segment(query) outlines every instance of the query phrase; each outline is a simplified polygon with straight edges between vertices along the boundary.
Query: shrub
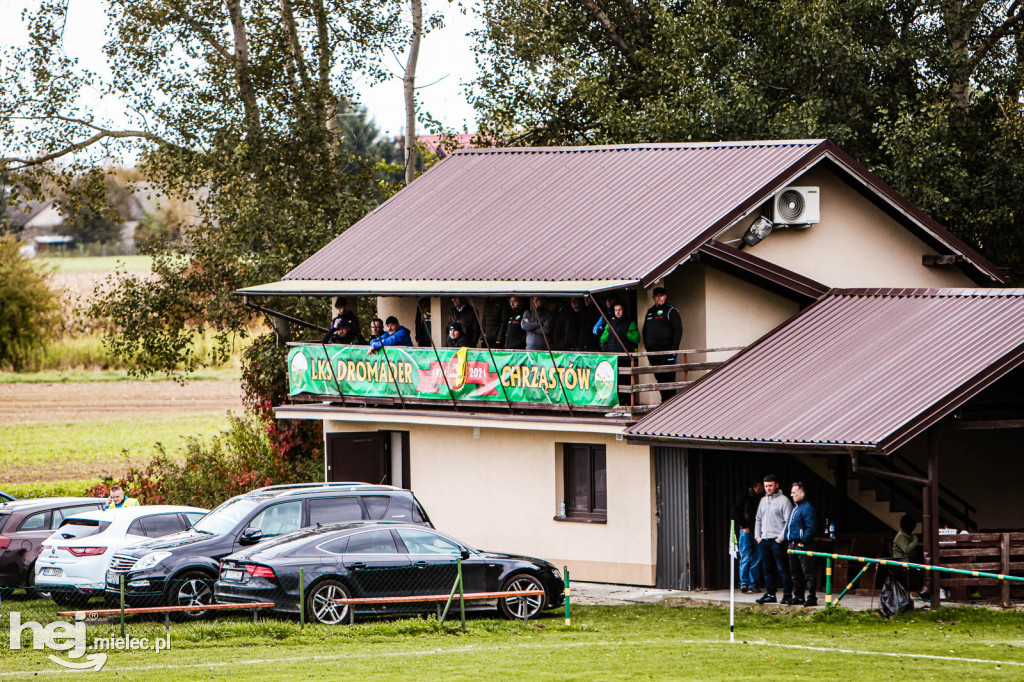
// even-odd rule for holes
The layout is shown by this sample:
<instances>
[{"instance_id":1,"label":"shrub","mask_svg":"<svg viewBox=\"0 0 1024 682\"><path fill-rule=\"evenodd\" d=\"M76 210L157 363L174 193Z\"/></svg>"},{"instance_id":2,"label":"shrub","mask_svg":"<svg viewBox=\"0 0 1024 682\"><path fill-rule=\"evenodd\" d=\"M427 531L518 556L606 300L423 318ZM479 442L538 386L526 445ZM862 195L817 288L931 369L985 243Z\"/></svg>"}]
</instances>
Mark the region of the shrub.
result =
<instances>
[{"instance_id":1,"label":"shrub","mask_svg":"<svg viewBox=\"0 0 1024 682\"><path fill-rule=\"evenodd\" d=\"M0 367L6 366L19 371L28 359L38 353L53 336L59 305L57 296L50 287L48 281L51 273L20 255L17 241L12 237L0 238Z\"/></svg>"},{"instance_id":2,"label":"shrub","mask_svg":"<svg viewBox=\"0 0 1024 682\"><path fill-rule=\"evenodd\" d=\"M273 433L276 427L273 423L265 423L257 419L231 416L230 428L206 441L192 437L186 442L184 458L172 458L159 445L160 453L143 467L130 469L119 481L107 480L103 486L119 483L130 495L144 504L182 504L212 508L231 497L266 485L320 480L322 473L320 456L290 459L286 450L275 447ZM89 494L102 495L106 490L97 485Z\"/></svg>"}]
</instances>

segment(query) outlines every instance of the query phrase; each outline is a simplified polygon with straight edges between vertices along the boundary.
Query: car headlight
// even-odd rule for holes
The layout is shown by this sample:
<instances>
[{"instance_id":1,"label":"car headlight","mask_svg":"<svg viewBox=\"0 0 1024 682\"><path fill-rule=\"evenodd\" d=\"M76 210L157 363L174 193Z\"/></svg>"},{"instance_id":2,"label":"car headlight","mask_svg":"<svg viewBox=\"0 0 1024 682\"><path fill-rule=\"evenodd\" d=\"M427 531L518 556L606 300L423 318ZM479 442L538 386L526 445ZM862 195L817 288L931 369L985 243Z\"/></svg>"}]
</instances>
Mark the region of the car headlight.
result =
<instances>
[{"instance_id":1,"label":"car headlight","mask_svg":"<svg viewBox=\"0 0 1024 682\"><path fill-rule=\"evenodd\" d=\"M133 570L141 570L151 568L155 566L165 559L171 556L171 552L155 552L144 555L133 567Z\"/></svg>"}]
</instances>

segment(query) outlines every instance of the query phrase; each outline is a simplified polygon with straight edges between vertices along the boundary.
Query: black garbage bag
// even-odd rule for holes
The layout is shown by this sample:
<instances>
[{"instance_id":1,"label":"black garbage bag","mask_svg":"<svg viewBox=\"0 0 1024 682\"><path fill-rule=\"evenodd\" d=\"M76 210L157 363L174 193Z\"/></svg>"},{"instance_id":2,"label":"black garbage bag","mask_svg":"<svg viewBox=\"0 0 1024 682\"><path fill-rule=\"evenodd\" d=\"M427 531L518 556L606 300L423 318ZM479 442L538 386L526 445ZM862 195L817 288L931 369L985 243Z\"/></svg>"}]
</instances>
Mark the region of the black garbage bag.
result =
<instances>
[{"instance_id":1,"label":"black garbage bag","mask_svg":"<svg viewBox=\"0 0 1024 682\"><path fill-rule=\"evenodd\" d=\"M912 609L914 604L902 582L891 573L888 573L884 580L880 598L879 612L883 617L888 618Z\"/></svg>"}]
</instances>

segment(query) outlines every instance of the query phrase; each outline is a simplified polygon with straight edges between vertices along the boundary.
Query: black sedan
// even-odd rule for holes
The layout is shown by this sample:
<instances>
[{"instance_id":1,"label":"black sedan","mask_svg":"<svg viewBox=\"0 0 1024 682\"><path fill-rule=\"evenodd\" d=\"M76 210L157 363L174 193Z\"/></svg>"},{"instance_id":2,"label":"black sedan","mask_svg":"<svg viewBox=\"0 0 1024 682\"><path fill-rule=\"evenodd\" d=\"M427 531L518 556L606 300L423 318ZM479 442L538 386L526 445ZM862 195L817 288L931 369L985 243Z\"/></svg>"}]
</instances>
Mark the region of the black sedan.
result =
<instances>
[{"instance_id":1,"label":"black sedan","mask_svg":"<svg viewBox=\"0 0 1024 682\"><path fill-rule=\"evenodd\" d=\"M545 561L528 557L479 551L436 530L413 524L380 522L376 523L344 523L296 531L237 552L223 559L214 592L219 603L274 602L276 611L298 615L300 606L300 568L302 573L306 617L311 621L329 624L349 622L348 605L335 605L335 598L379 598L449 594L456 580L458 558L462 557L464 593L530 590L545 592L535 597L466 601L466 609L495 609L506 618L534 617L542 610L562 606L564 598L563 583L557 567ZM403 602L359 605L355 613L382 615L400 613L434 612L437 602Z\"/></svg>"}]
</instances>

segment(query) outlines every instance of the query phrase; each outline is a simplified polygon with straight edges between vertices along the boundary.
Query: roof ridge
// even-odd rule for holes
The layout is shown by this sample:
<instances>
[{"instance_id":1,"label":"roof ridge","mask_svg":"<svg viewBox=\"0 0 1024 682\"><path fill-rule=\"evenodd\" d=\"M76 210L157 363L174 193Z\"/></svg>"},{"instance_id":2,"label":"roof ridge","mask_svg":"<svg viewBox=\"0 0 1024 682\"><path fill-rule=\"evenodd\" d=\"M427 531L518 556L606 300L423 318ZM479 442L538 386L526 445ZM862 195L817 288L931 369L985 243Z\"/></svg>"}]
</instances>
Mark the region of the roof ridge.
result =
<instances>
[{"instance_id":1,"label":"roof ridge","mask_svg":"<svg viewBox=\"0 0 1024 682\"><path fill-rule=\"evenodd\" d=\"M804 146L811 147L824 143L826 139L816 139L726 141L684 142L657 142L602 145L594 145L531 147L492 147L466 148L454 150L450 155L516 153L582 153L604 151L620 151L688 149L709 149L759 147Z\"/></svg>"},{"instance_id":2,"label":"roof ridge","mask_svg":"<svg viewBox=\"0 0 1024 682\"><path fill-rule=\"evenodd\" d=\"M949 298L1009 297L1024 297L1024 288L918 288L879 287L875 288L856 288L834 289L830 292L829 296L870 297L894 297Z\"/></svg>"}]
</instances>

